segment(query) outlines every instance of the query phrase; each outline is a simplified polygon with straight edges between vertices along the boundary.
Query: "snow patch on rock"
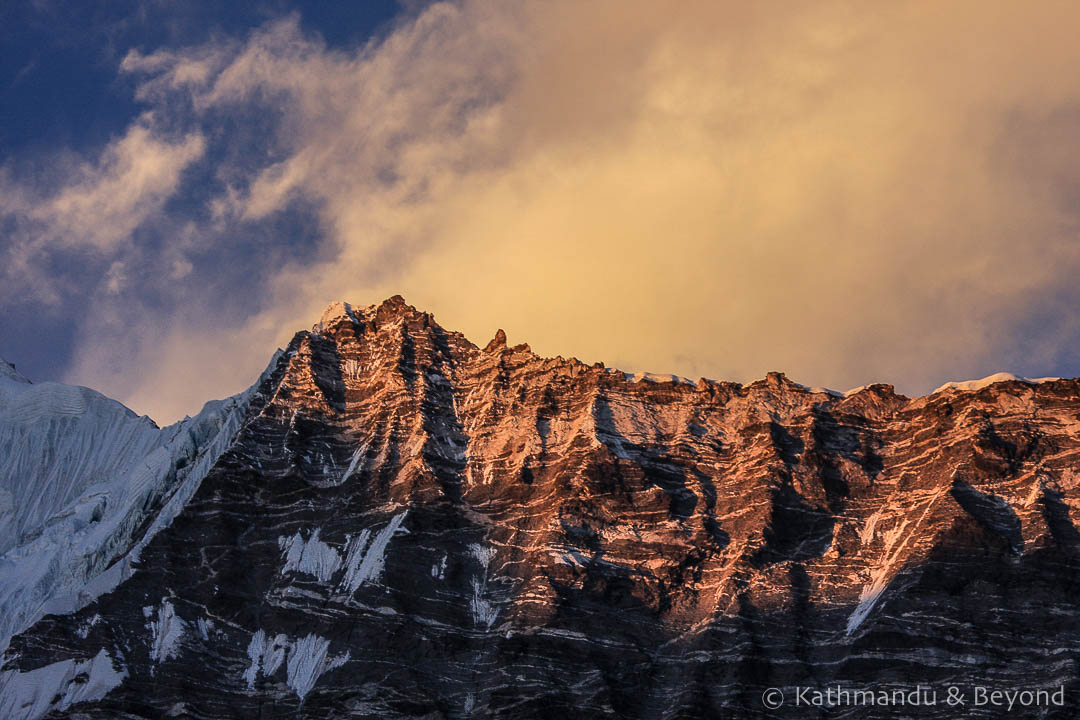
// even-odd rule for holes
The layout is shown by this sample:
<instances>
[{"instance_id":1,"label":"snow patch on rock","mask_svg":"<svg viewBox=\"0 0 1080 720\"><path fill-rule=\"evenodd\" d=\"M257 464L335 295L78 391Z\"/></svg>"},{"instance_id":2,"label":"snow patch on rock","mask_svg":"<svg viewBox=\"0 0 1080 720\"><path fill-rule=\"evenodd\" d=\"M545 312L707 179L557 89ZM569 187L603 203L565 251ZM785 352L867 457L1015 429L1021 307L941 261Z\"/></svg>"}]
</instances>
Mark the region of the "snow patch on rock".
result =
<instances>
[{"instance_id":1,"label":"snow patch on rock","mask_svg":"<svg viewBox=\"0 0 1080 720\"><path fill-rule=\"evenodd\" d=\"M360 464L366 452L366 448L358 448L353 454L348 467L337 484L339 485L344 483L354 472Z\"/></svg>"},{"instance_id":2,"label":"snow patch on rock","mask_svg":"<svg viewBox=\"0 0 1080 720\"><path fill-rule=\"evenodd\" d=\"M362 373L362 367L360 362L355 359L346 359L342 367L342 372L343 378L351 380L356 380L360 378Z\"/></svg>"},{"instance_id":3,"label":"snow patch on rock","mask_svg":"<svg viewBox=\"0 0 1080 720\"><path fill-rule=\"evenodd\" d=\"M260 673L268 677L273 675L281 665L289 645L288 639L285 634L278 634L268 642L266 634L261 628L253 636L246 653L252 662L243 675L249 690L253 689Z\"/></svg>"},{"instance_id":4,"label":"snow patch on rock","mask_svg":"<svg viewBox=\"0 0 1080 720\"><path fill-rule=\"evenodd\" d=\"M127 677L127 669L116 670L109 653L102 648L94 658L85 660L67 659L28 671L0 671L0 716L8 720L36 720L52 712L64 712L77 703L101 700Z\"/></svg>"},{"instance_id":5,"label":"snow patch on rock","mask_svg":"<svg viewBox=\"0 0 1080 720\"><path fill-rule=\"evenodd\" d=\"M87 638L92 628L98 624L102 619L101 615L95 613L90 619L82 623L75 631L76 635L82 639Z\"/></svg>"},{"instance_id":6,"label":"snow patch on rock","mask_svg":"<svg viewBox=\"0 0 1080 720\"><path fill-rule=\"evenodd\" d=\"M498 608L485 597L487 584L486 577L472 578L471 583L473 592L470 601L470 610L474 623L478 626L482 625L490 629L494 625L498 617Z\"/></svg>"},{"instance_id":7,"label":"snow patch on rock","mask_svg":"<svg viewBox=\"0 0 1080 720\"><path fill-rule=\"evenodd\" d=\"M445 571L447 566L448 558L447 554L443 554L440 562L432 565L431 572L431 576L436 579L443 580L445 576Z\"/></svg>"},{"instance_id":8,"label":"snow patch on rock","mask_svg":"<svg viewBox=\"0 0 1080 720\"><path fill-rule=\"evenodd\" d=\"M387 525L375 535L369 546L365 548L370 532L365 529L355 538L351 539L348 545L345 574L339 586L350 594L355 592L363 583L377 579L381 573L385 563L385 554L390 541L406 517L409 510L405 510L393 517Z\"/></svg>"},{"instance_id":9,"label":"snow patch on rock","mask_svg":"<svg viewBox=\"0 0 1080 720\"><path fill-rule=\"evenodd\" d=\"M489 567L491 560L496 556L496 551L494 548L477 543L469 545L470 554L476 559L485 570Z\"/></svg>"},{"instance_id":10,"label":"snow patch on rock","mask_svg":"<svg viewBox=\"0 0 1080 720\"><path fill-rule=\"evenodd\" d=\"M470 611L475 625L491 628L497 620L499 612L497 607L487 598L488 572L492 560L496 554L495 548L477 543L468 545L469 552L481 566L480 572L471 580L472 594L470 601Z\"/></svg>"},{"instance_id":11,"label":"snow patch on rock","mask_svg":"<svg viewBox=\"0 0 1080 720\"><path fill-rule=\"evenodd\" d=\"M635 373L621 372L626 381L633 383L643 382L660 383L670 383L690 385L696 385L697 382L685 377L672 374L667 374L647 372L639 372Z\"/></svg>"},{"instance_id":12,"label":"snow patch on rock","mask_svg":"<svg viewBox=\"0 0 1080 720\"><path fill-rule=\"evenodd\" d=\"M342 559L336 549L318 539L321 529L316 528L306 541L299 531L291 537L279 537L278 542L284 557L283 573L294 572L303 573L317 577L321 582L327 582L342 565Z\"/></svg>"},{"instance_id":13,"label":"snow patch on rock","mask_svg":"<svg viewBox=\"0 0 1080 720\"><path fill-rule=\"evenodd\" d=\"M346 318L357 324L361 324L359 320L354 308L350 303L343 301L336 301L328 305L323 312L319 320L313 327L313 332L320 334L332 325L341 319Z\"/></svg>"},{"instance_id":14,"label":"snow patch on rock","mask_svg":"<svg viewBox=\"0 0 1080 720\"><path fill-rule=\"evenodd\" d=\"M205 641L209 641L211 635L215 628L213 620L203 617L199 617L196 622L196 626L200 636Z\"/></svg>"},{"instance_id":15,"label":"snow patch on rock","mask_svg":"<svg viewBox=\"0 0 1080 720\"><path fill-rule=\"evenodd\" d=\"M931 510L947 490L942 489L929 498L919 517L913 522L906 520L883 534L884 547L882 560L871 572L870 582L863 587L858 603L848 619L846 626L846 635L850 636L870 615L878 603L895 574L897 564L903 550ZM861 536L862 543L871 542L874 538L879 517L876 512Z\"/></svg>"},{"instance_id":16,"label":"snow patch on rock","mask_svg":"<svg viewBox=\"0 0 1080 720\"><path fill-rule=\"evenodd\" d=\"M343 665L349 658L349 652L333 658L328 657L330 641L312 633L291 644L286 670L288 684L296 693L302 703L322 674Z\"/></svg>"},{"instance_id":17,"label":"snow patch on rock","mask_svg":"<svg viewBox=\"0 0 1080 720\"><path fill-rule=\"evenodd\" d=\"M175 614L175 607L167 600L163 600L161 605L157 610L157 618L146 625L151 632L150 657L155 664L168 659L177 657L179 653L179 645L188 624Z\"/></svg>"},{"instance_id":18,"label":"snow patch on rock","mask_svg":"<svg viewBox=\"0 0 1080 720\"><path fill-rule=\"evenodd\" d=\"M271 678L285 662L286 672L286 682L303 702L321 675L344 664L350 657L349 652L332 658L328 654L330 640L314 634L309 634L302 638L291 640L284 634L278 634L269 642L265 631L260 629L253 636L246 651L251 663L243 675L249 690L253 690L259 675Z\"/></svg>"}]
</instances>

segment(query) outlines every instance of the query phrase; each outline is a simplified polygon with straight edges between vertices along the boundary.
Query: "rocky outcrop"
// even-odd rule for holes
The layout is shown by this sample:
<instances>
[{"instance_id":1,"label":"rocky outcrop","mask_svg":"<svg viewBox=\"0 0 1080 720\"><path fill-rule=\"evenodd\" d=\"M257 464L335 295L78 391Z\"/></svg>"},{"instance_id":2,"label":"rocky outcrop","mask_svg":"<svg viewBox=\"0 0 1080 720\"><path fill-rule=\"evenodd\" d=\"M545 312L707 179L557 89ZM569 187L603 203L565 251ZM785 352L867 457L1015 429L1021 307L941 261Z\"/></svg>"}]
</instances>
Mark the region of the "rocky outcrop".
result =
<instances>
[{"instance_id":1,"label":"rocky outcrop","mask_svg":"<svg viewBox=\"0 0 1080 720\"><path fill-rule=\"evenodd\" d=\"M808 389L776 373L749 385L627 374L571 359L538 357L525 345L510 346L502 330L483 350L395 296L377 307L331 306L312 331L299 333L261 382L228 444L173 521L147 541L129 578L76 613L50 615L14 639L5 660L0 706L8 717L87 717L536 718L561 716L629 718L775 717L905 717L896 707L764 707L766 689L838 686L887 690L949 685L1065 689L1066 707L1041 707L1038 716L1072 717L1076 712L1080 533L1075 526L1080 450L1080 382L1007 380L972 389L953 387L913 400L877 384L846 395ZM920 707L919 717L954 717L955 707ZM967 707L968 716L997 716L1000 706Z\"/></svg>"}]
</instances>

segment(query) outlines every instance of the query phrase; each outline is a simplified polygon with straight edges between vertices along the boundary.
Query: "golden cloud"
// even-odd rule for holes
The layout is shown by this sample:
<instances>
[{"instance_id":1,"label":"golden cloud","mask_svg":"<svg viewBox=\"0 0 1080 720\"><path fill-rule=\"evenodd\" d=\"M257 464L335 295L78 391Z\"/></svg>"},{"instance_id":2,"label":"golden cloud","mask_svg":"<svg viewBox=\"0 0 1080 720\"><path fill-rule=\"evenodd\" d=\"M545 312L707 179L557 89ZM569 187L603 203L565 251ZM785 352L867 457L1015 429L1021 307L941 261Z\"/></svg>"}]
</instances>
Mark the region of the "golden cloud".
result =
<instances>
[{"instance_id":1,"label":"golden cloud","mask_svg":"<svg viewBox=\"0 0 1080 720\"><path fill-rule=\"evenodd\" d=\"M893 382L907 392L924 392L944 380L1004 369L1043 375L1078 339L1066 317L1046 335L1031 331L1032 318L1077 299L1076 187L1080 130L1080 90L1074 81L1080 50L1072 35L1080 20L1080 7L1067 3L678 3L572 0L527 4L469 0L434 5L403 21L384 38L352 53L328 49L291 19L269 25L241 44L129 56L124 70L140 74L144 95L168 113L170 93L188 93L203 122L230 108L269 103L281 116L278 139L288 154L218 200L219 215L240 223L274 214L298 196L315 201L333 254L313 266L281 267L267 308L242 327L208 329L193 317L132 357L135 387L110 387L136 407L166 419L196 408L191 399L239 391L293 330L309 325L328 301L374 302L396 292L482 344L499 326L544 354L573 355L622 367L746 381L778 368L807 383L846 388L872 381ZM91 383L102 376L103 355L90 353L72 376Z\"/></svg>"}]
</instances>

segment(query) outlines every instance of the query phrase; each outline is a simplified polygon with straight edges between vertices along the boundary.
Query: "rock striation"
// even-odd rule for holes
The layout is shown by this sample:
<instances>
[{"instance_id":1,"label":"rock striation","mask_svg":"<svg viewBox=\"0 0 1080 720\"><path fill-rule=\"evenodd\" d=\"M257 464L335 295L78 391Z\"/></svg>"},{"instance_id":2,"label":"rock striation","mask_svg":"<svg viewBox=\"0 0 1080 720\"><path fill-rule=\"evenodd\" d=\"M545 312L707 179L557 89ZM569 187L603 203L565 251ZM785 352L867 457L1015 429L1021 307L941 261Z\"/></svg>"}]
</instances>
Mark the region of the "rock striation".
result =
<instances>
[{"instance_id":1,"label":"rock striation","mask_svg":"<svg viewBox=\"0 0 1080 720\"><path fill-rule=\"evenodd\" d=\"M227 433L170 513L150 502L143 523L154 528L121 578L103 594L42 618L11 639L0 677L0 716L107 718L548 718L571 714L584 718L956 717L944 700L930 707L765 707L764 691L799 687L909 690L915 687L1064 688L1064 704L1030 709L1032 717L1074 717L1080 704L1080 532L1075 525L1080 499L1080 381L1009 379L982 385L954 384L924 398L907 398L878 383L844 395L804 387L775 372L750 385L624 373L571 359L538 357L525 345L510 346L502 330L482 349L396 296L375 307L334 303L311 331L300 332L235 407ZM969 705L966 717L997 717L1003 707Z\"/></svg>"}]
</instances>

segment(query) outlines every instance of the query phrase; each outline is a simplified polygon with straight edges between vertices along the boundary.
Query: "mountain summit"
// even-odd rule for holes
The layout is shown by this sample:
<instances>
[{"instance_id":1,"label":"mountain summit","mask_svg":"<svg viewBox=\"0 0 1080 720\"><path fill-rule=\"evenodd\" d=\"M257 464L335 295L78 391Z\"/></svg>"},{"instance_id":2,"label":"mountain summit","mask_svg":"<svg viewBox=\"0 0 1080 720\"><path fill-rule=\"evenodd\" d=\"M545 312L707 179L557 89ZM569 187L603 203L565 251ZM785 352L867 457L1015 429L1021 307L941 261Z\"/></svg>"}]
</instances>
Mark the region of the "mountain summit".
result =
<instances>
[{"instance_id":1,"label":"mountain summit","mask_svg":"<svg viewBox=\"0 0 1080 720\"><path fill-rule=\"evenodd\" d=\"M1073 505L1079 502L1080 382L1008 379L970 388L958 385L912 400L879 383L844 395L806 388L777 373L749 385L625 373L571 359L538 357L526 345L508 346L502 330L483 350L396 296L375 307L333 303L310 331L298 332L252 389L195 421L218 428L179 454L161 451L159 471L106 478L109 497L156 487L118 532L86 536L77 556L99 558L65 588L66 603L30 614L11 641L0 678L0 716L12 718L66 717L545 718L557 716L628 718L780 717L761 702L767 688L847 686L888 690L941 685L1066 688L1067 714L1076 708L1080 545ZM37 520L43 527L88 497L82 487ZM828 717L894 717L891 708L838 707ZM920 708L920 717L952 717L951 707ZM35 548L30 530L14 540L24 556ZM1000 708L968 707L970 717L992 717ZM19 444L47 429L25 425ZM75 533L102 522L89 511ZM29 464L20 482L38 481ZM125 570L95 581L122 562Z\"/></svg>"}]
</instances>

